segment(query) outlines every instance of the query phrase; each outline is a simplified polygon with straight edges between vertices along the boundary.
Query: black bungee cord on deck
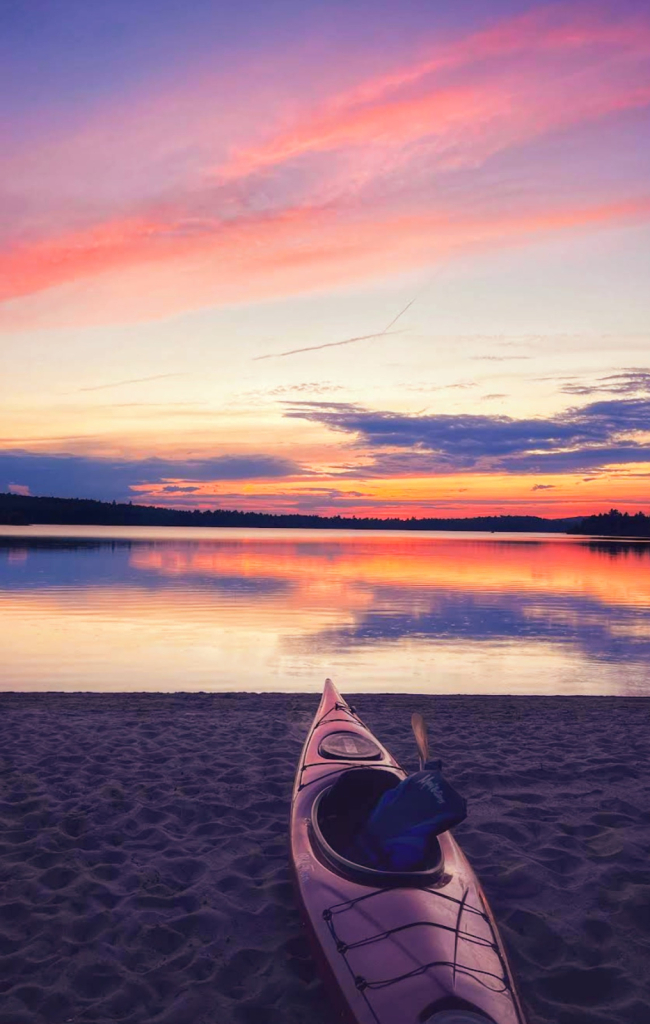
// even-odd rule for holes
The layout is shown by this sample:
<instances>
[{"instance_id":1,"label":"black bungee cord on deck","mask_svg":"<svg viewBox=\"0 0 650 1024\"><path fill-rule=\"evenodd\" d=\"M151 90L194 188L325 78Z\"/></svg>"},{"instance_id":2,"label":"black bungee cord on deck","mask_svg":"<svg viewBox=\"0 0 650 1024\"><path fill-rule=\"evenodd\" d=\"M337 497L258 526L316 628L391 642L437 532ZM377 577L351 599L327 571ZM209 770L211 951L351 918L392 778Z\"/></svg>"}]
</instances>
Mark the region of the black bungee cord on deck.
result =
<instances>
[{"instance_id":1,"label":"black bungee cord on deck","mask_svg":"<svg viewBox=\"0 0 650 1024\"><path fill-rule=\"evenodd\" d=\"M352 943L345 943L337 933L334 921L336 916L352 910L359 903L402 887L395 887L379 888L356 898L333 905L323 911L323 917L337 950L343 959L356 987L364 999L377 1024L382 1024L369 998L369 992L382 989L425 973L431 968L445 966L451 968L453 975L461 974L470 977L490 991L500 993L511 992L511 987L503 959L490 918L484 911L467 903L468 889L460 900L456 898L429 888L419 890L458 905L458 914L455 927L430 921L419 921L392 928ZM455 933L454 961L439 960L427 963L401 975L386 979L370 980L354 972L348 960L348 951L377 942L384 941L394 934L415 927L433 927ZM492 948L500 961L502 973L498 974L458 963L457 954L460 939L471 944ZM460 930L460 923L463 913L473 914L481 918L489 927L492 940ZM490 979L497 983L490 985Z\"/></svg>"}]
</instances>

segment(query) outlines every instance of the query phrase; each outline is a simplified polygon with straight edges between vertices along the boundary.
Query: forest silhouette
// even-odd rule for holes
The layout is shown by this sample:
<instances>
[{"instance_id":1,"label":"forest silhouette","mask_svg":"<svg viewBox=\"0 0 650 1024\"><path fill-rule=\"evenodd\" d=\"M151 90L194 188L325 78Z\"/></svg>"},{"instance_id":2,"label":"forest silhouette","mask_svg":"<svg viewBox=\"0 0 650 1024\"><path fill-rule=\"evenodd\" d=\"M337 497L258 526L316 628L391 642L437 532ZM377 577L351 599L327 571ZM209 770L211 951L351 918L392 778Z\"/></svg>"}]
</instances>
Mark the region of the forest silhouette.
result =
<instances>
[{"instance_id":1,"label":"forest silhouette","mask_svg":"<svg viewBox=\"0 0 650 1024\"><path fill-rule=\"evenodd\" d=\"M590 516L550 519L529 515L493 515L458 518L398 518L323 516L317 514L249 512L234 510L185 510L127 503L105 502L89 499L28 496L5 493L0 495L0 523L8 525L30 525L34 524L205 527L234 527L375 530L429 530L565 533L623 537L650 537L650 517L640 512L632 515L613 509L606 513Z\"/></svg>"}]
</instances>

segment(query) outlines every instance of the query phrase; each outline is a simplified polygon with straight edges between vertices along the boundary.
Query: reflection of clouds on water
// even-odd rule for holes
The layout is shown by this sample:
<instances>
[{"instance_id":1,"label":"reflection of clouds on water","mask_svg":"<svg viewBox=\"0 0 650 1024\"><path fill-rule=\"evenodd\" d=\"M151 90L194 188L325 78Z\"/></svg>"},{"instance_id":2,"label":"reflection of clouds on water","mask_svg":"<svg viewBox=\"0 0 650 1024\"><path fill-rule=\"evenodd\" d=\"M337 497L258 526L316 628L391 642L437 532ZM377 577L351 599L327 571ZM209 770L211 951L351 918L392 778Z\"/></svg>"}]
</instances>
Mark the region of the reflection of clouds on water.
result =
<instances>
[{"instance_id":1,"label":"reflection of clouds on water","mask_svg":"<svg viewBox=\"0 0 650 1024\"><path fill-rule=\"evenodd\" d=\"M532 538L510 539L352 537L324 538L287 532L285 537L216 534L210 539L132 537L0 536L0 594L65 596L68 625L73 605L84 613L98 607L117 621L147 611L155 629L162 629L162 605L154 602L156 594L165 605L165 623L182 623L188 637L197 621L227 622L234 638L259 627L264 609L264 628L282 653L306 663L314 656L345 659L389 644L405 661L414 650L461 643L516 648L517 641L563 649L587 662L642 663L650 659L650 544L596 539L569 543Z\"/></svg>"},{"instance_id":2,"label":"reflection of clouds on water","mask_svg":"<svg viewBox=\"0 0 650 1024\"><path fill-rule=\"evenodd\" d=\"M197 590L221 592L230 596L280 595L294 590L290 579L272 575L239 575L230 571L222 573L206 568L203 572L194 565L190 571L182 566L176 573L152 560L151 564L133 558L134 551L161 546L127 540L104 541L90 540L36 538L28 544L22 537L18 545L9 543L9 538L0 539L0 591L33 591L72 588L135 588L149 590ZM178 548L172 543L164 546L174 551Z\"/></svg>"},{"instance_id":3,"label":"reflection of clouds on water","mask_svg":"<svg viewBox=\"0 0 650 1024\"><path fill-rule=\"evenodd\" d=\"M414 641L441 643L461 641L503 643L521 640L577 646L585 657L622 663L650 659L650 608L631 605L611 605L583 595L548 594L515 592L473 594L447 589L433 589L425 595L420 587L412 594L406 589L376 588L368 609L358 614L354 623L325 629L307 639L321 652L338 652L387 643ZM305 644L307 638L292 638L287 642L292 646Z\"/></svg>"}]
</instances>

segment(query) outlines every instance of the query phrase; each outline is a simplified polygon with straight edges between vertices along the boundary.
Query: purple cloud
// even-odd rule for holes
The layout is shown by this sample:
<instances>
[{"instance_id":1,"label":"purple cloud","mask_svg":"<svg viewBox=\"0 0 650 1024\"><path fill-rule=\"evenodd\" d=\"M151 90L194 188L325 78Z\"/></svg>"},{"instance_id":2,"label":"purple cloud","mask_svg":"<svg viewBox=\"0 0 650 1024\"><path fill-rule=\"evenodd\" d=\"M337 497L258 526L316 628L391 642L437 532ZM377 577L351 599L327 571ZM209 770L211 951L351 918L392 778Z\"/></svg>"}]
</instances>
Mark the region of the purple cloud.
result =
<instances>
[{"instance_id":1,"label":"purple cloud","mask_svg":"<svg viewBox=\"0 0 650 1024\"><path fill-rule=\"evenodd\" d=\"M359 405L331 402L297 402L286 412L287 416L316 422L353 436L353 446L371 452L376 460L365 472L388 470L388 474L414 470L422 472L455 472L475 469L527 473L590 471L612 463L650 462L650 447L642 435L650 430L650 399L622 399L592 403L582 408L571 408L555 417L516 419L508 416L463 414L406 414L368 410Z\"/></svg>"},{"instance_id":2,"label":"purple cloud","mask_svg":"<svg viewBox=\"0 0 650 1024\"><path fill-rule=\"evenodd\" d=\"M20 480L30 493L43 496L82 497L104 500L122 500L135 497L130 488L139 485L182 481L188 485L215 480L275 479L304 473L303 469L293 461L269 455L231 456L225 455L212 458L179 460L155 458L135 460L114 459L66 454L46 454L15 449L0 451L0 491L8 488L11 481Z\"/></svg>"}]
</instances>

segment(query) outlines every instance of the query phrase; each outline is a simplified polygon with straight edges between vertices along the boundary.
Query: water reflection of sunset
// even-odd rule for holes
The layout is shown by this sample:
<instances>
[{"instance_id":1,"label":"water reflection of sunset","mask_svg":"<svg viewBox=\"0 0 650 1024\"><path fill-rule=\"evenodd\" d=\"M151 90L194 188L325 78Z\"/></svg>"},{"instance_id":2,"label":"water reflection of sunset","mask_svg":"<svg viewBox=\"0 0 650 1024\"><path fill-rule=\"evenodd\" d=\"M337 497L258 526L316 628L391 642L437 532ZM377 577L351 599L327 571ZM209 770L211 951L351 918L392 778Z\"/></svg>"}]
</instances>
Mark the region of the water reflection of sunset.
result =
<instances>
[{"instance_id":1,"label":"water reflection of sunset","mask_svg":"<svg viewBox=\"0 0 650 1024\"><path fill-rule=\"evenodd\" d=\"M3 687L34 689L316 689L326 674L337 675L349 689L463 692L645 693L650 691L650 545L626 545L559 537L223 531L39 527L0 537L0 615L4 664Z\"/></svg>"},{"instance_id":2,"label":"water reflection of sunset","mask_svg":"<svg viewBox=\"0 0 650 1024\"><path fill-rule=\"evenodd\" d=\"M650 606L650 549L642 545L627 551L604 545L601 551L585 542L567 542L558 538L498 540L455 535L452 544L447 536L382 534L323 537L322 533L299 539L230 539L221 533L218 544L202 542L181 547L158 546L133 549L130 562L137 569L173 576L228 577L286 579L298 584L301 599L315 600L319 592L325 599L348 597L355 608L364 603L359 592L368 586L438 587L477 591L582 594L614 604Z\"/></svg>"}]
</instances>

